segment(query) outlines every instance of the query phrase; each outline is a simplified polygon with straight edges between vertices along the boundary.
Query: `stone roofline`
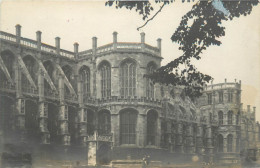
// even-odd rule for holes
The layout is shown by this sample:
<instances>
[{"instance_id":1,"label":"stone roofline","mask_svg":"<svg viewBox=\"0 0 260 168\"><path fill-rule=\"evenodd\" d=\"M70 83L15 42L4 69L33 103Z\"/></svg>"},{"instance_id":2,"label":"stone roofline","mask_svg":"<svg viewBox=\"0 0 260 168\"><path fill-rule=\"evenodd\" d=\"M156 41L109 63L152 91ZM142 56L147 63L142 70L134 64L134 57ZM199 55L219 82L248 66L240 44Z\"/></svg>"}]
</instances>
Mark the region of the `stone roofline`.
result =
<instances>
[{"instance_id":1,"label":"stone roofline","mask_svg":"<svg viewBox=\"0 0 260 168\"><path fill-rule=\"evenodd\" d=\"M234 82L227 82L227 78L226 80L225 78L224 83L221 83L213 84L213 82L212 80L210 85L203 86L205 87L203 89L205 92L210 91L224 89L236 89L241 90L241 81L240 79L238 83L236 79L235 78Z\"/></svg>"},{"instance_id":2,"label":"stone roofline","mask_svg":"<svg viewBox=\"0 0 260 168\"><path fill-rule=\"evenodd\" d=\"M145 43L145 32L140 33L141 37L141 42L135 42L137 43L129 42L117 42L117 32L113 32L113 42L102 46L97 47L97 37L92 37L92 49L86 50L79 52L79 45L76 41L74 44L74 52L66 50L60 48L60 37L55 37L55 47L41 42L41 36L42 32L37 30L36 35L36 40L25 38L21 36L21 25L17 24L16 26L16 34L11 34L6 32L0 31L0 40L2 40L21 45L21 46L26 47L32 49L39 50L43 52L51 53L59 55L63 57L68 58L72 60L76 60L90 57L94 55L99 55L114 52L140 52L148 54L162 59L161 54L161 40L159 37L157 40L157 47L152 46Z\"/></svg>"}]
</instances>

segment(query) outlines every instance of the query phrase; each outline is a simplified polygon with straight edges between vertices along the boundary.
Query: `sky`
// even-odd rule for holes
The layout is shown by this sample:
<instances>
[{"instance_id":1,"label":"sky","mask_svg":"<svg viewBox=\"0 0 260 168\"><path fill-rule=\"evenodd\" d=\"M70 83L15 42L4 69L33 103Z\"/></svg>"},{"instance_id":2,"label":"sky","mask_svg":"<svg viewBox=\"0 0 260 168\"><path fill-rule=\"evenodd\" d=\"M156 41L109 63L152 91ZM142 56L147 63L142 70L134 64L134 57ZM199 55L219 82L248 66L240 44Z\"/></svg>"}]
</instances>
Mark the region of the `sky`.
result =
<instances>
[{"instance_id":1,"label":"sky","mask_svg":"<svg viewBox=\"0 0 260 168\"><path fill-rule=\"evenodd\" d=\"M178 49L178 44L172 43L170 38L179 24L182 16L191 9L193 3L181 3L181 0L177 1L170 5L165 6L159 14L141 30L137 31L137 27L145 24L140 15L134 11L105 6L105 1L61 0L4 0L0 1L0 30L11 33L15 33L15 25L19 23L22 27L22 36L27 38L36 39L36 31L42 31L42 42L52 45L55 45L55 37L59 36L61 39L61 48L73 51L73 43L78 42L80 51L90 49L92 45L92 37L97 36L99 46L112 42L112 32L118 31L118 42L140 42L140 33L145 31L146 37L146 43L155 46L157 38L162 38L162 55L164 58L161 65L163 65L183 54ZM257 120L260 121L260 37L260 5L253 8L251 15L244 17L236 18L232 21L222 23L226 26L226 36L220 38L222 46L212 46L203 52L201 60L193 62L201 72L211 75L214 79L214 83L222 83L226 77L228 82L232 82L242 80L242 100L245 109L248 104L252 106L256 106L257 115ZM158 5L155 10L159 8Z\"/></svg>"}]
</instances>

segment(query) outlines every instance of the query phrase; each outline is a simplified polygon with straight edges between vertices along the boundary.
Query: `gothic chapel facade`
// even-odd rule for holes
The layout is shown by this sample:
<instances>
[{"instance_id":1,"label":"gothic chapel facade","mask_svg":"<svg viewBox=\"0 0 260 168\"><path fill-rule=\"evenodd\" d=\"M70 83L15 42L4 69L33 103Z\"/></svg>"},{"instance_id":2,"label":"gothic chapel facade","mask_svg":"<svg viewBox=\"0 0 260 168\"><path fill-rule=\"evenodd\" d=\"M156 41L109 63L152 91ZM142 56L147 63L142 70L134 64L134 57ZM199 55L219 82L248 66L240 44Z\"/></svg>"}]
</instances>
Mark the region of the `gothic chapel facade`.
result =
<instances>
[{"instance_id":1,"label":"gothic chapel facade","mask_svg":"<svg viewBox=\"0 0 260 168\"><path fill-rule=\"evenodd\" d=\"M204 88L203 95L194 102L185 96L181 87L176 87L154 84L148 79L143 76L152 72L161 66L161 39L157 39L157 46L153 47L145 43L145 34L141 32L141 42L133 43L117 42L117 32L113 32L113 43L98 47L96 37L92 37L92 49L79 52L77 43L74 44L74 52L61 49L59 36L55 38L56 46L51 46L41 42L41 31L36 31L36 40L28 39L21 36L21 26L16 24L16 35L0 31L0 136L1 144L0 153L6 152L6 146L13 144L24 147L24 151L29 152L33 155L33 159L60 160L85 160L90 164L94 163L106 164L112 160L141 159L146 153L154 160L177 162L191 161L192 156L199 156L200 160L219 161L224 164L240 163L240 153L250 148L257 148L259 137L259 125L255 120L255 106L252 111L249 105L247 111L242 110L241 97L241 82L227 82L211 85Z\"/></svg>"}]
</instances>

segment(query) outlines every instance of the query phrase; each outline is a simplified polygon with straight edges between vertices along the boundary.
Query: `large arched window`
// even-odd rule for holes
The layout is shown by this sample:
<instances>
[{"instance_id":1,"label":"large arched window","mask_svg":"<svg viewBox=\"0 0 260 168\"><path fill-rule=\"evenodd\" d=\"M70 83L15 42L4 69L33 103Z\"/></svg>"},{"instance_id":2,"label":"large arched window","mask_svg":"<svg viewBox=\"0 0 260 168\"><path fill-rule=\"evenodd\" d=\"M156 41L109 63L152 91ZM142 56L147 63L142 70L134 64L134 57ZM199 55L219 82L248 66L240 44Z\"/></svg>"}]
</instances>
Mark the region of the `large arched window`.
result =
<instances>
[{"instance_id":1,"label":"large arched window","mask_svg":"<svg viewBox=\"0 0 260 168\"><path fill-rule=\"evenodd\" d=\"M227 137L227 152L232 152L233 139L233 135L231 134L230 133Z\"/></svg>"},{"instance_id":2,"label":"large arched window","mask_svg":"<svg viewBox=\"0 0 260 168\"><path fill-rule=\"evenodd\" d=\"M154 85L153 81L149 78L146 78L146 97L154 98ZM156 67L155 64L151 62L151 63L148 64L147 69L147 74L151 74L155 71Z\"/></svg>"},{"instance_id":3,"label":"large arched window","mask_svg":"<svg viewBox=\"0 0 260 168\"><path fill-rule=\"evenodd\" d=\"M135 144L136 142L136 130L137 116L138 112L132 109L127 109L120 112L120 143L123 144Z\"/></svg>"},{"instance_id":4,"label":"large arched window","mask_svg":"<svg viewBox=\"0 0 260 168\"><path fill-rule=\"evenodd\" d=\"M223 146L224 148L223 143L223 137L220 133L218 136L218 152L223 152Z\"/></svg>"},{"instance_id":5,"label":"large arched window","mask_svg":"<svg viewBox=\"0 0 260 168\"><path fill-rule=\"evenodd\" d=\"M231 125L232 124L233 116L233 111L228 111L228 124Z\"/></svg>"},{"instance_id":6,"label":"large arched window","mask_svg":"<svg viewBox=\"0 0 260 168\"><path fill-rule=\"evenodd\" d=\"M130 60L127 60L123 62L120 67L120 82L121 84L120 95L124 97L133 96L137 95L136 94L136 63L134 61Z\"/></svg>"},{"instance_id":7,"label":"large arched window","mask_svg":"<svg viewBox=\"0 0 260 168\"><path fill-rule=\"evenodd\" d=\"M80 71L79 69L80 80L82 80L83 86L82 90L83 92L83 96L85 97L89 97L90 95L90 69L88 67L84 66L82 67L81 67Z\"/></svg>"},{"instance_id":8,"label":"large arched window","mask_svg":"<svg viewBox=\"0 0 260 168\"><path fill-rule=\"evenodd\" d=\"M147 145L155 145L156 140L157 126L157 120L158 116L156 111L149 111L147 114Z\"/></svg>"},{"instance_id":9,"label":"large arched window","mask_svg":"<svg viewBox=\"0 0 260 168\"><path fill-rule=\"evenodd\" d=\"M23 59L25 65L30 75L33 80L34 82L35 80L35 68L34 70L35 61L33 57L31 56L25 56ZM29 91L28 88L29 90L31 85L30 83L26 76L23 73L22 75L22 89L25 91Z\"/></svg>"},{"instance_id":10,"label":"large arched window","mask_svg":"<svg viewBox=\"0 0 260 168\"><path fill-rule=\"evenodd\" d=\"M103 110L99 112L98 115L98 131L99 135L107 135L111 133L111 119L110 112L107 110Z\"/></svg>"},{"instance_id":11,"label":"large arched window","mask_svg":"<svg viewBox=\"0 0 260 168\"><path fill-rule=\"evenodd\" d=\"M101 78L101 92L102 98L106 98L111 96L111 67L108 62L105 61L101 63L99 67Z\"/></svg>"},{"instance_id":12,"label":"large arched window","mask_svg":"<svg viewBox=\"0 0 260 168\"><path fill-rule=\"evenodd\" d=\"M223 125L223 113L224 112L220 111L218 113L218 119L219 125Z\"/></svg>"}]
</instances>

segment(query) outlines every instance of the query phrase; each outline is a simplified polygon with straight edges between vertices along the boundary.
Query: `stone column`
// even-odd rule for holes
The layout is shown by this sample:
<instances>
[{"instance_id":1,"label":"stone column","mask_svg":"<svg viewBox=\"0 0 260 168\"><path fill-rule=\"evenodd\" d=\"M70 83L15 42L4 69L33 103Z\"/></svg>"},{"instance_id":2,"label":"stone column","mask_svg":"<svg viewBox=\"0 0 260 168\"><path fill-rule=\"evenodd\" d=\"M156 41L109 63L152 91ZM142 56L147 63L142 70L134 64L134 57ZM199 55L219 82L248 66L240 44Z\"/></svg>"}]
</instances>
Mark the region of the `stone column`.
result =
<instances>
[{"instance_id":1,"label":"stone column","mask_svg":"<svg viewBox=\"0 0 260 168\"><path fill-rule=\"evenodd\" d=\"M86 109L84 109L84 105L83 90L83 84L82 80L78 77L77 83L78 93L78 97L79 109L77 114L79 130L78 132L79 134L79 141L82 146L86 146L87 144L87 113L85 113Z\"/></svg>"},{"instance_id":2,"label":"stone column","mask_svg":"<svg viewBox=\"0 0 260 168\"><path fill-rule=\"evenodd\" d=\"M15 80L16 86L15 84L16 96L16 112L15 110L16 118L16 126L17 130L16 130L18 135L20 136L18 141L24 141L25 139L25 100L23 99L22 92L22 86L21 77L22 77L20 65L19 66L18 60L19 59L15 58ZM17 26L17 35L19 35L20 28L18 28L22 26L18 25ZM18 55L20 55L20 52L15 53Z\"/></svg>"},{"instance_id":3,"label":"stone column","mask_svg":"<svg viewBox=\"0 0 260 168\"><path fill-rule=\"evenodd\" d=\"M86 117L87 113L85 113L85 109L84 108L80 108L78 112L78 116L79 128L79 139L80 143L82 146L86 146L87 144L87 115Z\"/></svg>"},{"instance_id":4,"label":"stone column","mask_svg":"<svg viewBox=\"0 0 260 168\"><path fill-rule=\"evenodd\" d=\"M96 60L97 44L97 37L93 37L92 40L92 60L93 68L92 72L93 76L93 93L92 91L93 95L92 93L93 98L97 98L97 77L96 79L97 73Z\"/></svg>"},{"instance_id":5,"label":"stone column","mask_svg":"<svg viewBox=\"0 0 260 168\"><path fill-rule=\"evenodd\" d=\"M166 126L166 133L167 137L166 135L167 141L166 139L168 149L170 150L172 148L171 145L172 147L171 142L171 121L168 120Z\"/></svg>"},{"instance_id":6,"label":"stone column","mask_svg":"<svg viewBox=\"0 0 260 168\"><path fill-rule=\"evenodd\" d=\"M96 166L97 162L96 154L97 150L97 140L96 142L97 138L97 133L95 130L94 135L94 140L89 142L88 145L88 165L91 166Z\"/></svg>"},{"instance_id":7,"label":"stone column","mask_svg":"<svg viewBox=\"0 0 260 168\"><path fill-rule=\"evenodd\" d=\"M235 154L236 150L236 144L237 134L235 133L231 134L233 135L232 144L232 152L234 152Z\"/></svg>"},{"instance_id":8,"label":"stone column","mask_svg":"<svg viewBox=\"0 0 260 168\"><path fill-rule=\"evenodd\" d=\"M194 149L193 136L193 129L192 124L188 124L187 127L187 133L186 138L188 143L187 144L188 148L187 153L191 154L194 153Z\"/></svg>"},{"instance_id":9,"label":"stone column","mask_svg":"<svg viewBox=\"0 0 260 168\"><path fill-rule=\"evenodd\" d=\"M227 153L227 137L224 137L223 140L223 152L226 153Z\"/></svg>"},{"instance_id":10,"label":"stone column","mask_svg":"<svg viewBox=\"0 0 260 168\"><path fill-rule=\"evenodd\" d=\"M196 144L197 142L196 146L197 150L196 148L198 154L204 154L202 153L203 149L203 126L200 124L198 124L197 127L197 131Z\"/></svg>"},{"instance_id":11,"label":"stone column","mask_svg":"<svg viewBox=\"0 0 260 168\"><path fill-rule=\"evenodd\" d=\"M111 131L113 135L113 144L114 142L113 146L119 146L120 140L119 124L120 121L119 116L118 114L111 114L111 123L114 123L112 124L111 125Z\"/></svg>"},{"instance_id":12,"label":"stone column","mask_svg":"<svg viewBox=\"0 0 260 168\"><path fill-rule=\"evenodd\" d=\"M175 132L175 127L174 123L171 123L171 134L170 135L171 139L171 143L170 150L171 152L175 152L175 143L176 145L175 138L176 140L175 135L176 137Z\"/></svg>"},{"instance_id":13,"label":"stone column","mask_svg":"<svg viewBox=\"0 0 260 168\"><path fill-rule=\"evenodd\" d=\"M183 136L182 138L183 134L183 123L179 121L177 124L177 135L176 133L177 137L176 148L178 153L183 153Z\"/></svg>"},{"instance_id":14,"label":"stone column","mask_svg":"<svg viewBox=\"0 0 260 168\"><path fill-rule=\"evenodd\" d=\"M157 136L155 142L156 146L159 147L160 147L161 137L161 119L158 115L157 126Z\"/></svg>"},{"instance_id":15,"label":"stone column","mask_svg":"<svg viewBox=\"0 0 260 168\"><path fill-rule=\"evenodd\" d=\"M38 111L39 129L41 136L41 144L49 144L50 142L50 135L47 127L48 123L48 103L45 102L44 93L44 80L43 73L41 70L41 72L38 76L38 88L39 98Z\"/></svg>"},{"instance_id":16,"label":"stone column","mask_svg":"<svg viewBox=\"0 0 260 168\"><path fill-rule=\"evenodd\" d=\"M206 138L207 136L207 150L209 158L209 161L213 161L213 154L214 150L213 145L212 128L211 125L207 125L206 131L207 135Z\"/></svg>"},{"instance_id":17,"label":"stone column","mask_svg":"<svg viewBox=\"0 0 260 168\"><path fill-rule=\"evenodd\" d=\"M70 145L70 137L68 131L68 106L65 104L64 99L64 77L60 76L59 81L60 100L60 103L58 115L58 136L60 136L61 144L64 145Z\"/></svg>"},{"instance_id":18,"label":"stone column","mask_svg":"<svg viewBox=\"0 0 260 168\"><path fill-rule=\"evenodd\" d=\"M48 123L48 104L46 102L42 101L40 101L38 107L39 108L38 113L39 127L41 135L41 142L39 143L44 144L50 144L50 135L47 127Z\"/></svg>"},{"instance_id":19,"label":"stone column","mask_svg":"<svg viewBox=\"0 0 260 168\"><path fill-rule=\"evenodd\" d=\"M24 142L25 140L25 99L21 98L17 98L16 100L17 120L17 126L19 133L20 137L20 141Z\"/></svg>"},{"instance_id":20,"label":"stone column","mask_svg":"<svg viewBox=\"0 0 260 168\"><path fill-rule=\"evenodd\" d=\"M58 124L59 126L58 131L59 129L58 134L59 137L60 135L61 145L70 145L70 136L68 130L68 106L64 104L61 104L59 108L58 117Z\"/></svg>"},{"instance_id":21,"label":"stone column","mask_svg":"<svg viewBox=\"0 0 260 168\"><path fill-rule=\"evenodd\" d=\"M140 147L144 147L145 143L145 139L146 139L145 135L146 135L145 129L147 124L146 121L146 115L140 114L138 114L137 122L136 131L137 129L136 135L137 133L137 145Z\"/></svg>"}]
</instances>

